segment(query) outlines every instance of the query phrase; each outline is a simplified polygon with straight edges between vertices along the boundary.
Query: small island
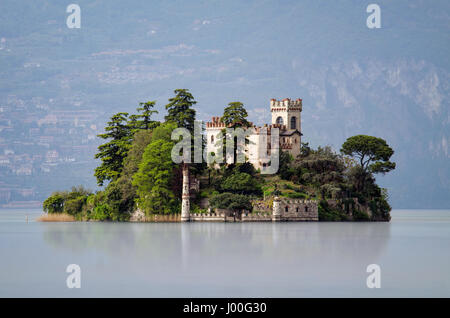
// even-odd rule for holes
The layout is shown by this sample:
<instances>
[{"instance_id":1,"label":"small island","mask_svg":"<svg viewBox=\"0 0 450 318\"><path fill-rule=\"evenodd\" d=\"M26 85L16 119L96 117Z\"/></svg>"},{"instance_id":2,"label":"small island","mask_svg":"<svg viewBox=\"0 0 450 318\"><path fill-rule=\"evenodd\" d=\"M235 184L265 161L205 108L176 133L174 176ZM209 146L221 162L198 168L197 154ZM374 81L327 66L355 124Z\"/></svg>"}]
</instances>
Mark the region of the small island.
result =
<instances>
[{"instance_id":1,"label":"small island","mask_svg":"<svg viewBox=\"0 0 450 318\"><path fill-rule=\"evenodd\" d=\"M373 136L359 135L348 137L337 154L328 146L313 149L307 142L302 142L301 118L302 100L270 100L272 123L258 128L248 121L248 114L242 102L230 102L222 115L203 125L196 122L195 100L188 89L176 89L165 108L167 112L163 122L154 120L156 100L140 103L136 114L121 112L113 115L107 125L103 134L97 135L106 142L99 146L95 158L102 160L94 173L99 186L104 186L103 190L93 192L82 186L75 186L69 191L56 191L44 201L42 221L123 221L146 222L222 221L229 222L282 221L390 221L390 208L387 191L376 184L375 174L388 172L395 169L395 163L389 160L395 151L382 139ZM176 164L173 159L173 149L182 138L173 134L176 128L182 128L191 133L189 159ZM228 134L229 129L251 132L245 139L241 148L236 136ZM199 147L206 158L226 159L211 161L199 159L197 154ZM225 145L229 138L234 144L232 152L225 152ZM275 173L266 173L268 166L273 166L276 158L277 164ZM272 143L276 131L277 143ZM244 160L236 160L240 155Z\"/></svg>"}]
</instances>

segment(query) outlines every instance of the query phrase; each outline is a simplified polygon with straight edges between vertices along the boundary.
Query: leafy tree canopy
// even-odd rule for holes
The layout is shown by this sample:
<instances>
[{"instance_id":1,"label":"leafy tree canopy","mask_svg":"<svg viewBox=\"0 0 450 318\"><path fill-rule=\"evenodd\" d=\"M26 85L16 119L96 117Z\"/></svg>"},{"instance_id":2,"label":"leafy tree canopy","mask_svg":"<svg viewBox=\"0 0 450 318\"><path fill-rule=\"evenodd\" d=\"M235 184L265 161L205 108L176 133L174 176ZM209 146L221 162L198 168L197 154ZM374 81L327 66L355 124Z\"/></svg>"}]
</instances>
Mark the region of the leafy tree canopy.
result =
<instances>
[{"instance_id":1,"label":"leafy tree canopy","mask_svg":"<svg viewBox=\"0 0 450 318\"><path fill-rule=\"evenodd\" d=\"M360 165L365 172L380 173L385 173L395 169L395 163L389 161L394 152L392 148L383 139L371 136L363 135L357 135L347 139L342 146L341 153L354 157L358 160Z\"/></svg>"},{"instance_id":2,"label":"leafy tree canopy","mask_svg":"<svg viewBox=\"0 0 450 318\"><path fill-rule=\"evenodd\" d=\"M249 197L245 195L229 193L223 193L215 196L211 198L210 203L211 207L215 208L224 209L229 209L234 211L238 211L245 210L252 211L253 207L251 201Z\"/></svg>"},{"instance_id":3,"label":"leafy tree canopy","mask_svg":"<svg viewBox=\"0 0 450 318\"><path fill-rule=\"evenodd\" d=\"M63 213L64 203L65 200L62 194L58 193L54 193L46 199L43 203L43 208L44 212L49 213Z\"/></svg>"},{"instance_id":4,"label":"leafy tree canopy","mask_svg":"<svg viewBox=\"0 0 450 318\"><path fill-rule=\"evenodd\" d=\"M221 186L222 190L229 192L244 194L250 194L254 193L257 194L261 193L261 188L256 179L247 173L241 172L235 172L228 177L224 179Z\"/></svg>"},{"instance_id":5,"label":"leafy tree canopy","mask_svg":"<svg viewBox=\"0 0 450 318\"><path fill-rule=\"evenodd\" d=\"M124 165L122 175L124 177L131 180L132 175L138 170L138 166L142 159L143 154L147 145L151 142L153 131L151 130L139 130L134 134L132 143L127 155L124 161Z\"/></svg>"},{"instance_id":6,"label":"leafy tree canopy","mask_svg":"<svg viewBox=\"0 0 450 318\"><path fill-rule=\"evenodd\" d=\"M155 129L150 143L145 149L138 171L133 177L133 185L137 187L137 192L139 197L138 202L138 206L148 213L161 213L166 214L175 212L179 205L179 200L171 189L174 181L173 174L175 166L171 158L171 151L174 143L171 139L171 131L176 128L176 123L165 123Z\"/></svg>"}]
</instances>

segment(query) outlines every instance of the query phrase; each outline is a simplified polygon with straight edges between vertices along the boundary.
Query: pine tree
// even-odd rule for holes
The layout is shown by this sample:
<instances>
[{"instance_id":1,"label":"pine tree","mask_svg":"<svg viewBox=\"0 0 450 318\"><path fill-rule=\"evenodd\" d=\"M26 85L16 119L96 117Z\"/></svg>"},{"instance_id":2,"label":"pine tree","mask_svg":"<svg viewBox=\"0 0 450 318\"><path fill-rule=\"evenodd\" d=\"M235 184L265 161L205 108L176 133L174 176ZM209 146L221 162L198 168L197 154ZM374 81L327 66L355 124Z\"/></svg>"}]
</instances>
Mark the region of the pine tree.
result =
<instances>
[{"instance_id":1,"label":"pine tree","mask_svg":"<svg viewBox=\"0 0 450 318\"><path fill-rule=\"evenodd\" d=\"M151 109L155 107L156 101L150 101L146 102L141 102L137 110L139 114L130 116L130 126L137 131L142 129L146 130L155 128L159 123L151 118L153 114L157 114L159 112Z\"/></svg>"},{"instance_id":2,"label":"pine tree","mask_svg":"<svg viewBox=\"0 0 450 318\"><path fill-rule=\"evenodd\" d=\"M230 102L224 110L223 116L220 119L221 122L225 123L226 127L234 129L239 128L245 129L251 126L251 122L247 121L248 114L242 102ZM223 158L226 158L226 129L222 129L222 136L217 136L217 141L216 145L223 145ZM233 162L229 167L234 167L236 164L238 153L237 137L235 135L233 138L234 142L233 157ZM248 145L250 142L248 138L245 138L245 145Z\"/></svg>"},{"instance_id":3,"label":"pine tree","mask_svg":"<svg viewBox=\"0 0 450 318\"><path fill-rule=\"evenodd\" d=\"M193 95L189 91L188 89L174 89L175 97L169 99L169 103L165 106L169 114L165 116L165 121L176 123L177 127L183 127L187 129L192 132L194 131L194 124L196 113L196 111L191 107L197 103L194 99Z\"/></svg>"},{"instance_id":4,"label":"pine tree","mask_svg":"<svg viewBox=\"0 0 450 318\"><path fill-rule=\"evenodd\" d=\"M242 127L248 127L251 125L247 120L248 114L243 105L243 103L239 102L230 102L224 110L224 114L221 118L221 122L225 123L227 127L233 128Z\"/></svg>"},{"instance_id":5,"label":"pine tree","mask_svg":"<svg viewBox=\"0 0 450 318\"><path fill-rule=\"evenodd\" d=\"M105 129L105 133L97 136L103 139L110 140L106 143L99 146L98 148L99 152L95 156L96 159L100 158L102 161L101 165L95 169L95 177L97 178L97 182L101 187L105 181L109 181L116 180L121 174L123 167L123 161L131 145L132 135L132 130L127 122L128 117L128 113L121 112L112 116Z\"/></svg>"}]
</instances>

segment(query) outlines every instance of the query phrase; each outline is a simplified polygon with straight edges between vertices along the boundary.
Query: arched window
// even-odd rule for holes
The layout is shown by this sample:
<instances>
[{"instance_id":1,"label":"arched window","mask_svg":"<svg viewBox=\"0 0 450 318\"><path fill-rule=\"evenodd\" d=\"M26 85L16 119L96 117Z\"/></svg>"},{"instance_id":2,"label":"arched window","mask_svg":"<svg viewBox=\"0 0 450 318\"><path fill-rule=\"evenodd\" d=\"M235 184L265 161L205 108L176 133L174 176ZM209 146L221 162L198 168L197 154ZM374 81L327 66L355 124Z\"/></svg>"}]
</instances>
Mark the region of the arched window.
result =
<instances>
[{"instance_id":1,"label":"arched window","mask_svg":"<svg viewBox=\"0 0 450 318\"><path fill-rule=\"evenodd\" d=\"M309 207L305 206L305 212L308 212L308 208Z\"/></svg>"},{"instance_id":2,"label":"arched window","mask_svg":"<svg viewBox=\"0 0 450 318\"><path fill-rule=\"evenodd\" d=\"M285 212L288 212L288 206L285 207Z\"/></svg>"},{"instance_id":3,"label":"arched window","mask_svg":"<svg viewBox=\"0 0 450 318\"><path fill-rule=\"evenodd\" d=\"M283 124L283 119L281 116L276 119L276 124L284 125Z\"/></svg>"},{"instance_id":4,"label":"arched window","mask_svg":"<svg viewBox=\"0 0 450 318\"><path fill-rule=\"evenodd\" d=\"M211 143L215 142L214 141L214 137L215 136L211 135Z\"/></svg>"},{"instance_id":5,"label":"arched window","mask_svg":"<svg viewBox=\"0 0 450 318\"><path fill-rule=\"evenodd\" d=\"M297 121L295 116L293 116L292 118L291 116L291 120L290 127L291 125L290 129L297 129L296 127L296 123Z\"/></svg>"}]
</instances>

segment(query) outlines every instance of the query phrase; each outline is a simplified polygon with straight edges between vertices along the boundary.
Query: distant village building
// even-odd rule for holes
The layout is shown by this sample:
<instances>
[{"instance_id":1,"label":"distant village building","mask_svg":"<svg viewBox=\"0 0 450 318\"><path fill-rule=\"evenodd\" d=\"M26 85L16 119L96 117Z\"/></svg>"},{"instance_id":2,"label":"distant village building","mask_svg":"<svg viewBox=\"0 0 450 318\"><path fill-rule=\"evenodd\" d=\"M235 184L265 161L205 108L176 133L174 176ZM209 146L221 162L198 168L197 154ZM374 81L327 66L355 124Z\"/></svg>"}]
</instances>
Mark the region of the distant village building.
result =
<instances>
[{"instance_id":1,"label":"distant village building","mask_svg":"<svg viewBox=\"0 0 450 318\"><path fill-rule=\"evenodd\" d=\"M58 160L59 156L58 152L55 150L49 150L51 151L47 151L46 156L46 162L56 162Z\"/></svg>"},{"instance_id":2,"label":"distant village building","mask_svg":"<svg viewBox=\"0 0 450 318\"><path fill-rule=\"evenodd\" d=\"M273 128L279 128L279 149L289 152L295 158L300 154L301 140L301 123L302 99L292 100L286 98L280 101L271 98L270 105L270 109L272 116L271 124L260 127L252 126L254 132L248 138L249 142L245 150L248 161L252 163L256 170L267 165L270 158L270 151L275 147L271 143L271 132ZM226 128L225 124L220 121L220 117L213 117L211 122L206 122L207 146L207 150L208 154L212 153L216 154L220 148L217 142L217 137L222 130ZM267 132L266 136L263 131L265 128ZM267 153L262 155L265 148Z\"/></svg>"}]
</instances>

